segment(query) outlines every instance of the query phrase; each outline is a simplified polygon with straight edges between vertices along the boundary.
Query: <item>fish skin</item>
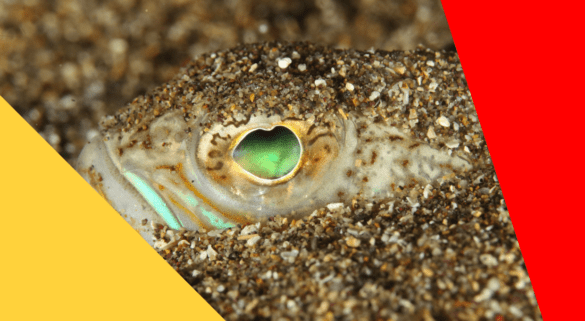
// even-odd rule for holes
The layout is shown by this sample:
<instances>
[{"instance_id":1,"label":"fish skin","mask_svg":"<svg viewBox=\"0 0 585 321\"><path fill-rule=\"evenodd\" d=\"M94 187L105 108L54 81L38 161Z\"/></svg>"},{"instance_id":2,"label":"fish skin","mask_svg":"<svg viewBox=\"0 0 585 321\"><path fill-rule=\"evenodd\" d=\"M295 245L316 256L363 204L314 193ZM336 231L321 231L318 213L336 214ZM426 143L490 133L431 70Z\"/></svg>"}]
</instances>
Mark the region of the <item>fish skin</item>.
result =
<instances>
[{"instance_id":1,"label":"fish skin","mask_svg":"<svg viewBox=\"0 0 585 321\"><path fill-rule=\"evenodd\" d=\"M260 221L276 215L303 216L329 203L340 202L349 203L358 196L383 201L395 199L406 193L415 198L446 181L491 165L489 158L479 156L485 145L474 107L457 54L420 48L414 51L401 52L340 50L303 43L274 43L246 45L197 57L167 83L142 96L100 123L100 134L90 142L79 157L77 169L151 245L157 225L173 223L158 214L129 180L129 175L136 175L148 183L166 203L178 226L191 230L220 228ZM260 182L242 174L228 154L236 138L254 128L268 129L283 124L292 129L302 141L304 152L297 173L284 182ZM277 63L285 57L293 62L282 70Z\"/></svg>"}]
</instances>

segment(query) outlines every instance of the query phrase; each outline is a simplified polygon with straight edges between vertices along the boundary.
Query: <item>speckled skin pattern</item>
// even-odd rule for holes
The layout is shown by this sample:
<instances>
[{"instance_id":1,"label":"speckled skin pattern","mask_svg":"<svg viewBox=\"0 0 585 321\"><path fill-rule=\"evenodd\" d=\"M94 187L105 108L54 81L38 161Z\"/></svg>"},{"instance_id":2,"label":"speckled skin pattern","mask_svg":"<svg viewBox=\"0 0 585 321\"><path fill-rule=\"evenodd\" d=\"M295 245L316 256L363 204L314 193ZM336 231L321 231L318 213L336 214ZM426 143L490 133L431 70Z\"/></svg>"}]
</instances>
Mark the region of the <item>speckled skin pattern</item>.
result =
<instances>
[{"instance_id":1,"label":"speckled skin pattern","mask_svg":"<svg viewBox=\"0 0 585 321\"><path fill-rule=\"evenodd\" d=\"M402 52L337 50L303 43L289 44L269 43L245 46L202 56L185 66L174 79L139 98L101 123L100 137L89 145L98 144L105 159L112 159L112 171L131 164L136 155L158 155L165 149L190 160L190 168L208 179L210 191L225 189L227 185L244 183L225 157L221 167L213 155L223 155L230 145L217 137L235 137L250 127L265 127L285 123L296 132L306 148L313 139L310 127L323 131L325 140L315 152L319 161L304 163L296 177L305 177L299 189L311 188L324 202L303 208L304 216L288 213L286 194L267 196L268 201L281 199L286 211L255 215L252 211L243 216L245 220L228 229L172 230L160 224L152 224L155 248L226 320L288 320L292 319L331 320L491 320L501 316L506 320L540 320L541 317L457 54L424 49ZM188 164L146 157L143 173L154 166L174 175L175 182L190 181L180 177ZM92 171L91 162L80 157L80 170L97 189L104 176ZM292 58L285 68L279 67L279 58ZM310 170L316 168L319 175L311 179ZM232 180L225 186L220 185L224 179ZM219 210L226 204L215 202ZM226 172L215 176L217 170Z\"/></svg>"},{"instance_id":2,"label":"speckled skin pattern","mask_svg":"<svg viewBox=\"0 0 585 321\"><path fill-rule=\"evenodd\" d=\"M184 68L173 80L149 94L138 98L128 107L102 122L102 133L89 144L79 158L78 171L151 243L156 224L165 223L176 229L182 227L189 230L221 228L260 221L278 215L299 217L331 202L348 202L357 195L379 199L389 199L405 186L426 185L472 168L473 162L459 146L459 135L431 136L432 140L417 139L411 132L416 128L432 129L436 123L443 127L458 116L434 112L441 103L447 106L462 99L467 93L453 95L448 88L458 89L464 80L455 57L432 52L408 53L342 51L302 44L283 46L275 43L243 47L202 56ZM303 150L298 170L283 180L259 180L243 172L230 155L239 137L258 128L270 129L275 126L287 126L299 137ZM132 191L133 177L140 177L160 195L175 217L169 218L143 200L149 198ZM463 103L456 109L469 115L473 105ZM444 80L447 72L459 73L455 83Z\"/></svg>"}]
</instances>

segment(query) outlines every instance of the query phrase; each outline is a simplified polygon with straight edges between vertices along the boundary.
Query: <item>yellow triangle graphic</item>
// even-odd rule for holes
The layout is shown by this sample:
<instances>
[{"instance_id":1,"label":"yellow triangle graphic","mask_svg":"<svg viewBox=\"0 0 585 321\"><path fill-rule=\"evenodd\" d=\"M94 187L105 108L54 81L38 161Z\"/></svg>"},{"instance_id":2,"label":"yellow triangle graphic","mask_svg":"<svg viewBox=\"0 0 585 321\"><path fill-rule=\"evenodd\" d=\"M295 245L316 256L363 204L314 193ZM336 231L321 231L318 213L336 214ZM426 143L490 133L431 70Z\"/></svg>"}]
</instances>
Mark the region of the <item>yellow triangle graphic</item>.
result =
<instances>
[{"instance_id":1,"label":"yellow triangle graphic","mask_svg":"<svg viewBox=\"0 0 585 321\"><path fill-rule=\"evenodd\" d=\"M0 96L0 197L2 260L0 267L1 298L0 319L10 320L158 320L176 319L183 320L223 320L83 179Z\"/></svg>"}]
</instances>

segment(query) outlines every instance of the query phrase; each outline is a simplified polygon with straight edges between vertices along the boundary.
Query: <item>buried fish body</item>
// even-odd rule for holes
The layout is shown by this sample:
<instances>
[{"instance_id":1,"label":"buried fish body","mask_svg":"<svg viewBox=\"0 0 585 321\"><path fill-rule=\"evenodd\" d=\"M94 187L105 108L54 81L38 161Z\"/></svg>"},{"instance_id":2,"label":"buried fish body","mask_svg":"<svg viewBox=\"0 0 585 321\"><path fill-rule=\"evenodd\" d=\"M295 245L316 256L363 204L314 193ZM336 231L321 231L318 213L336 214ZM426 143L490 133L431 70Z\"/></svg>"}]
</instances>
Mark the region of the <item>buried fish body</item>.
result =
<instances>
[{"instance_id":1,"label":"buried fish body","mask_svg":"<svg viewBox=\"0 0 585 321\"><path fill-rule=\"evenodd\" d=\"M82 151L76 169L151 245L157 224L165 224L174 229L219 229L260 221L276 215L289 216L306 215L330 203L349 202L356 196L384 200L408 190L415 199L421 191L425 196L431 187L475 167L478 160L473 154L477 131L481 131L457 54L420 49L410 52L336 50L304 43L287 44L265 43L237 47L233 49L200 56L183 68L175 78L151 92L137 98L128 106L101 121L101 132Z\"/></svg>"}]
</instances>

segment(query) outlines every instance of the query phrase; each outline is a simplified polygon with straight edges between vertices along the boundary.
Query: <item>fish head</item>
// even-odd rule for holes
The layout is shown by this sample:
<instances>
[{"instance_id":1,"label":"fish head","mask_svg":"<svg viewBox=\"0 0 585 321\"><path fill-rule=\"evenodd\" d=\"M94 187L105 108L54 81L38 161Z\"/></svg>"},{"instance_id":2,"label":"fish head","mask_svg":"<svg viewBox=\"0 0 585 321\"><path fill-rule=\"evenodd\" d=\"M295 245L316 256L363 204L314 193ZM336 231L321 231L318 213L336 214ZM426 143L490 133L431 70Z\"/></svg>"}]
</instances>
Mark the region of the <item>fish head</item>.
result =
<instances>
[{"instance_id":1,"label":"fish head","mask_svg":"<svg viewBox=\"0 0 585 321\"><path fill-rule=\"evenodd\" d=\"M200 230L221 229L263 221L277 215L295 217L306 215L330 203L351 201L356 196L390 199L398 188L414 184L420 186L438 181L442 178L472 168L470 160L412 135L407 127L397 125L387 112L404 109L409 99L404 78L390 73L374 74L386 77L385 92L367 95L364 106L356 105L358 91L366 91L368 78L345 79L343 83L302 73L290 73L273 67L286 52L275 55L274 50L256 45L244 50L226 51L201 57L185 68L168 84L138 98L128 107L102 120L100 133L90 141L79 156L77 170L151 245L156 229L163 225L176 229ZM264 73L277 75L268 80L263 72L250 73L254 65L261 65ZM311 54L309 45L304 53L299 47L289 56L307 56ZM246 58L258 50L267 52L253 62ZM316 56L336 55L331 51L313 52ZM345 57L347 65L360 67L355 60ZM382 111L376 116L372 106ZM331 58L337 65L340 58Z\"/></svg>"}]
</instances>

